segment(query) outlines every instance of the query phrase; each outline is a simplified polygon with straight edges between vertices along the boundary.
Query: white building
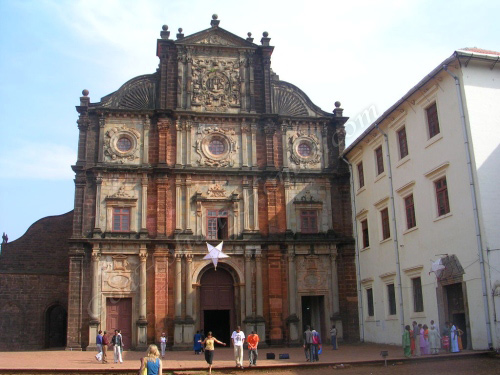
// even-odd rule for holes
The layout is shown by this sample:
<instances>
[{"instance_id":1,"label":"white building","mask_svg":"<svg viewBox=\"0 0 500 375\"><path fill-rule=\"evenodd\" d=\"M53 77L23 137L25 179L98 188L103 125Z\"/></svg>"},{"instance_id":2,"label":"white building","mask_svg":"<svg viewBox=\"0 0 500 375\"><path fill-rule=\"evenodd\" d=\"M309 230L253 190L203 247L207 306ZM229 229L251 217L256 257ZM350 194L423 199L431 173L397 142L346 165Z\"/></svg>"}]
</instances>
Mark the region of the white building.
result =
<instances>
[{"instance_id":1,"label":"white building","mask_svg":"<svg viewBox=\"0 0 500 375\"><path fill-rule=\"evenodd\" d=\"M466 348L481 349L499 345L500 339L500 218L500 92L500 53L472 48L457 51L432 71L369 127L344 153L352 169L354 227L357 243L358 289L361 338L370 342L400 344L403 327L413 321L428 324L433 319L442 331L445 322L451 320L464 331L463 341ZM446 268L436 273L431 273L431 262L440 260Z\"/></svg>"}]
</instances>

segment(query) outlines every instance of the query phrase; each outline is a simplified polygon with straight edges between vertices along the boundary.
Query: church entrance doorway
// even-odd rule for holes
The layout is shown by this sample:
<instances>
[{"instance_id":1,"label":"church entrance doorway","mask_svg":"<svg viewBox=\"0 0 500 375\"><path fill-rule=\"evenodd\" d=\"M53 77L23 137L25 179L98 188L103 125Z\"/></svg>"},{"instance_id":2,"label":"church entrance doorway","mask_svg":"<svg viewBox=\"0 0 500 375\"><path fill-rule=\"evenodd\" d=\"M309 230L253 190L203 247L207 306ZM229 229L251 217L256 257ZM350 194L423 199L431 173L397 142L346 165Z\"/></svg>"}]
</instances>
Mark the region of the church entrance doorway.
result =
<instances>
[{"instance_id":1,"label":"church entrance doorway","mask_svg":"<svg viewBox=\"0 0 500 375\"><path fill-rule=\"evenodd\" d=\"M230 343L231 330L235 328L234 283L232 275L220 266L217 270L213 269L208 270L201 276L200 307L201 326L206 336L209 331L212 331L213 335L219 340L228 344Z\"/></svg>"},{"instance_id":2,"label":"church entrance doorway","mask_svg":"<svg viewBox=\"0 0 500 375\"><path fill-rule=\"evenodd\" d=\"M324 296L302 296L301 303L302 301L302 317L303 331L305 331L307 325L319 332L324 341L328 337L325 326L324 321Z\"/></svg>"},{"instance_id":3,"label":"church entrance doorway","mask_svg":"<svg viewBox=\"0 0 500 375\"><path fill-rule=\"evenodd\" d=\"M120 329L123 339L124 347L128 349L132 347L132 298L122 298L118 299L114 298L106 298L106 329L111 336L114 334L115 329Z\"/></svg>"},{"instance_id":4,"label":"church entrance doorway","mask_svg":"<svg viewBox=\"0 0 500 375\"><path fill-rule=\"evenodd\" d=\"M468 339L467 335L466 322L466 314L463 291L462 288L462 283L457 283L445 286L447 300L448 304L447 308L448 312L448 316L447 320L453 323L456 327L461 329L463 333L461 337L463 348L467 350Z\"/></svg>"},{"instance_id":5,"label":"church entrance doorway","mask_svg":"<svg viewBox=\"0 0 500 375\"><path fill-rule=\"evenodd\" d=\"M66 337L67 315L66 310L60 305L54 305L49 308L46 313L46 348L62 347L66 346Z\"/></svg>"}]
</instances>

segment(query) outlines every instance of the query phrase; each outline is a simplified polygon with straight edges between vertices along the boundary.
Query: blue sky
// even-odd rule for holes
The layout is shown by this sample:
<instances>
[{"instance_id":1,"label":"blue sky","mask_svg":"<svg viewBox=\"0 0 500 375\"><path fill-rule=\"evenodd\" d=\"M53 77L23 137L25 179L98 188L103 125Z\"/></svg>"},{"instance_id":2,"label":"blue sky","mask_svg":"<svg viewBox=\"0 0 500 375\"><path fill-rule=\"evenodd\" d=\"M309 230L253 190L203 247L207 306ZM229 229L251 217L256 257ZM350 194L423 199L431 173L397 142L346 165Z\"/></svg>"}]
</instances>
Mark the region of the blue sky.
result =
<instances>
[{"instance_id":1,"label":"blue sky","mask_svg":"<svg viewBox=\"0 0 500 375\"><path fill-rule=\"evenodd\" d=\"M345 115L351 117L345 129L352 139L370 124L362 114L367 112L372 121L455 50L464 47L477 47L500 51L499 1L343 1L268 1L257 0L249 2L223 1L150 0L146 1L92 0L0 0L0 232L7 232L11 241L23 235L32 223L46 216L63 214L73 208L74 186L71 165L75 163L78 133L76 107L83 89L89 89L92 103L118 89L124 82L138 75L154 72L157 66L156 43L162 24L168 24L173 39L179 27L188 35L210 27L211 14L218 13L221 27L242 37L250 31L258 44L263 31L268 31L275 49L271 66L281 79L299 86L324 111L333 111L335 101L341 100Z\"/></svg>"}]
</instances>

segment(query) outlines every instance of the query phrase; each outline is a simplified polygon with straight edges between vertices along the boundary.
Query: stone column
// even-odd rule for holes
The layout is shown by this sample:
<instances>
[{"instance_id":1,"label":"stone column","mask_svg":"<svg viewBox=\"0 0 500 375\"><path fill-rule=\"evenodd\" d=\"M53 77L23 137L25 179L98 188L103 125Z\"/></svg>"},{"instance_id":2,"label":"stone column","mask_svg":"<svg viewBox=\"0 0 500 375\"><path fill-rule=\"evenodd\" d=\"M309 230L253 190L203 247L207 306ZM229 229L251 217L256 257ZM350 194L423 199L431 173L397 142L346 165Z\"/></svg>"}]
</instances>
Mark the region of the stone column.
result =
<instances>
[{"instance_id":1,"label":"stone column","mask_svg":"<svg viewBox=\"0 0 500 375\"><path fill-rule=\"evenodd\" d=\"M146 114L145 119L143 125L143 153L142 160L143 164L148 164L149 162L149 133L151 124L151 120L148 114L147 116Z\"/></svg>"},{"instance_id":2,"label":"stone column","mask_svg":"<svg viewBox=\"0 0 500 375\"><path fill-rule=\"evenodd\" d=\"M252 257L251 250L247 249L245 252L245 304L246 320L253 315L252 296L252 278L251 263Z\"/></svg>"},{"instance_id":3,"label":"stone column","mask_svg":"<svg viewBox=\"0 0 500 375\"><path fill-rule=\"evenodd\" d=\"M99 270L100 250L99 244L95 244L92 253L92 280L91 299L91 303L89 329L89 345L87 346L87 350L91 349L96 350L96 338L100 322L99 305L100 296L99 291L99 278L100 274Z\"/></svg>"},{"instance_id":4,"label":"stone column","mask_svg":"<svg viewBox=\"0 0 500 375\"><path fill-rule=\"evenodd\" d=\"M288 253L288 278L289 300L289 315L288 319L290 330L290 341L293 343L298 343L300 338L299 333L299 320L297 314L297 300L296 275L296 271L295 254L293 249L290 249Z\"/></svg>"},{"instance_id":5,"label":"stone column","mask_svg":"<svg viewBox=\"0 0 500 375\"><path fill-rule=\"evenodd\" d=\"M332 205L331 188L331 184L328 180L325 185L326 193L326 204L327 216L326 214L327 220L328 230L329 230L333 229L332 216L333 215L332 210Z\"/></svg>"},{"instance_id":6,"label":"stone column","mask_svg":"<svg viewBox=\"0 0 500 375\"><path fill-rule=\"evenodd\" d=\"M181 231L182 229L182 192L181 179L178 177L175 182L176 190L176 231Z\"/></svg>"},{"instance_id":7,"label":"stone column","mask_svg":"<svg viewBox=\"0 0 500 375\"><path fill-rule=\"evenodd\" d=\"M254 226L253 230L258 231L259 229L259 212L258 205L259 201L258 196L258 187L257 178L254 178L253 183L253 189L254 219L253 227Z\"/></svg>"},{"instance_id":8,"label":"stone column","mask_svg":"<svg viewBox=\"0 0 500 375\"><path fill-rule=\"evenodd\" d=\"M186 314L183 327L183 337L184 345L192 345L192 342L194 334L193 306L193 299L192 276L192 272L193 264L192 266L193 257L192 253L185 256L186 260L186 273L185 277L186 287Z\"/></svg>"},{"instance_id":9,"label":"stone column","mask_svg":"<svg viewBox=\"0 0 500 375\"><path fill-rule=\"evenodd\" d=\"M335 247L330 255L331 271L331 289L332 307L332 311L334 316L338 316L340 314L339 303L339 294L338 281L337 258L337 251Z\"/></svg>"},{"instance_id":10,"label":"stone column","mask_svg":"<svg viewBox=\"0 0 500 375\"><path fill-rule=\"evenodd\" d=\"M283 168L288 171L289 165L288 154L287 149L288 151L287 133L288 125L285 121L281 124L282 138L282 148L283 156L282 160L283 162Z\"/></svg>"},{"instance_id":11,"label":"stone column","mask_svg":"<svg viewBox=\"0 0 500 375\"><path fill-rule=\"evenodd\" d=\"M324 168L328 168L329 164L329 158L328 137L328 129L326 124L323 124L321 129L322 141L323 150L321 159L322 161L322 167Z\"/></svg>"},{"instance_id":12,"label":"stone column","mask_svg":"<svg viewBox=\"0 0 500 375\"><path fill-rule=\"evenodd\" d=\"M263 296L262 273L262 258L261 249L257 249L255 254L256 272L256 315L255 324L257 332L260 338L262 344L264 344L266 340L265 332L266 334L265 320L263 317Z\"/></svg>"},{"instance_id":13,"label":"stone column","mask_svg":"<svg viewBox=\"0 0 500 375\"><path fill-rule=\"evenodd\" d=\"M254 63L253 51L251 51L250 50L248 59L249 67L249 76L250 96L250 110L251 114L256 112L255 107L254 85L254 67L253 63ZM253 164L254 166L257 164Z\"/></svg>"},{"instance_id":14,"label":"stone column","mask_svg":"<svg viewBox=\"0 0 500 375\"><path fill-rule=\"evenodd\" d=\"M244 177L243 184L243 196L244 214L243 212L244 218L244 231L246 231L250 230L250 222L249 224L250 219L249 214L250 216L249 203L249 185L248 180Z\"/></svg>"},{"instance_id":15,"label":"stone column","mask_svg":"<svg viewBox=\"0 0 500 375\"><path fill-rule=\"evenodd\" d=\"M102 116L99 119L99 132L98 153L98 162L100 163L104 162L104 140L105 132L104 134L105 122L105 118L106 117Z\"/></svg>"},{"instance_id":16,"label":"stone column","mask_svg":"<svg viewBox=\"0 0 500 375\"><path fill-rule=\"evenodd\" d=\"M147 259L147 252L146 245L142 244L140 250L139 256L140 264L140 274L139 297L139 318L137 321L137 345L136 349L141 350L145 350L147 347L147 309L146 311L147 303L147 267L146 263Z\"/></svg>"},{"instance_id":17,"label":"stone column","mask_svg":"<svg viewBox=\"0 0 500 375\"><path fill-rule=\"evenodd\" d=\"M185 189L186 193L185 198L186 196L185 203L185 228L186 232L191 232L192 234L191 225L191 212L190 208L191 204L191 177L187 175L186 180L186 187Z\"/></svg>"},{"instance_id":18,"label":"stone column","mask_svg":"<svg viewBox=\"0 0 500 375\"><path fill-rule=\"evenodd\" d=\"M187 50L187 55L186 60L187 64L186 81L186 109L191 109L191 100L193 88L192 87L192 61L193 63L192 51L190 47L188 47Z\"/></svg>"},{"instance_id":19,"label":"stone column","mask_svg":"<svg viewBox=\"0 0 500 375\"><path fill-rule=\"evenodd\" d=\"M148 183L148 179L147 174L143 174L143 176L141 182L142 191L141 200L141 222L140 231L142 232L146 232L147 234L147 225L146 221L147 217L147 197Z\"/></svg>"},{"instance_id":20,"label":"stone column","mask_svg":"<svg viewBox=\"0 0 500 375\"><path fill-rule=\"evenodd\" d=\"M288 175L285 179L284 183L285 197L286 220L286 230L288 231L292 231L292 220L291 207L292 203L290 198L291 192L291 184Z\"/></svg>"},{"instance_id":21,"label":"stone column","mask_svg":"<svg viewBox=\"0 0 500 375\"><path fill-rule=\"evenodd\" d=\"M252 158L251 165L252 168L257 168L257 148L256 143L257 125L254 123L252 123L251 128L251 141L252 147L251 154Z\"/></svg>"},{"instance_id":22,"label":"stone column","mask_svg":"<svg viewBox=\"0 0 500 375\"><path fill-rule=\"evenodd\" d=\"M182 262L181 264L182 258L182 254L178 253L175 256L175 262L176 260L175 267L175 318L182 318Z\"/></svg>"},{"instance_id":23,"label":"stone column","mask_svg":"<svg viewBox=\"0 0 500 375\"><path fill-rule=\"evenodd\" d=\"M248 165L248 134L249 130L247 124L243 123L242 121L241 128L241 135L242 155L242 167L247 169Z\"/></svg>"},{"instance_id":24,"label":"stone column","mask_svg":"<svg viewBox=\"0 0 500 375\"><path fill-rule=\"evenodd\" d=\"M185 108L183 91L185 87L185 68L186 56L185 51L179 48L177 57L178 73L177 96L177 109L181 109Z\"/></svg>"},{"instance_id":25,"label":"stone column","mask_svg":"<svg viewBox=\"0 0 500 375\"><path fill-rule=\"evenodd\" d=\"M182 137L182 133L183 127L182 120L177 118L176 123L177 137L176 144L177 148L176 161L176 166L181 166L183 163L182 154L183 156L183 149L182 144L183 146Z\"/></svg>"},{"instance_id":26,"label":"stone column","mask_svg":"<svg viewBox=\"0 0 500 375\"><path fill-rule=\"evenodd\" d=\"M273 124L271 123L267 123L264 128L266 140L266 168L271 168L271 169L275 167L274 158L274 139L275 129Z\"/></svg>"},{"instance_id":27,"label":"stone column","mask_svg":"<svg viewBox=\"0 0 500 375\"><path fill-rule=\"evenodd\" d=\"M240 70L239 68L240 79L240 83L241 103L241 107L244 112L248 111L247 97L246 82L246 65L245 50L239 50L239 62Z\"/></svg>"},{"instance_id":28,"label":"stone column","mask_svg":"<svg viewBox=\"0 0 500 375\"><path fill-rule=\"evenodd\" d=\"M96 211L94 228L93 232L96 234L101 234L100 221L101 196L102 178L99 173L96 179Z\"/></svg>"},{"instance_id":29,"label":"stone column","mask_svg":"<svg viewBox=\"0 0 500 375\"><path fill-rule=\"evenodd\" d=\"M239 201L235 200L233 202L233 215L234 213L233 220L233 233L232 237L236 239L238 238L240 233L239 226L240 217L239 214Z\"/></svg>"},{"instance_id":30,"label":"stone column","mask_svg":"<svg viewBox=\"0 0 500 375\"><path fill-rule=\"evenodd\" d=\"M186 129L185 134L186 132L186 164L187 166L191 166L191 161L192 141L192 124L190 120L188 120L185 127Z\"/></svg>"}]
</instances>

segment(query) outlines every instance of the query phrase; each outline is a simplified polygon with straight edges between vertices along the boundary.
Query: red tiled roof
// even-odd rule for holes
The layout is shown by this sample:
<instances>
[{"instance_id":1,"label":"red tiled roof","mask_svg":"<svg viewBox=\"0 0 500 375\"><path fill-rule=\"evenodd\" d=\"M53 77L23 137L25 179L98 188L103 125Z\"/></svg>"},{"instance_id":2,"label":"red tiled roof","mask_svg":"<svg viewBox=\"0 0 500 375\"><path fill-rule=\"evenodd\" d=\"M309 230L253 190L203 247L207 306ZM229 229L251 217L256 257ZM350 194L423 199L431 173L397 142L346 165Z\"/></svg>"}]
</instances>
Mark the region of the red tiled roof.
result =
<instances>
[{"instance_id":1,"label":"red tiled roof","mask_svg":"<svg viewBox=\"0 0 500 375\"><path fill-rule=\"evenodd\" d=\"M483 49L475 47L466 47L459 49L462 51L473 52L485 54L496 55L500 56L500 52Z\"/></svg>"}]
</instances>

